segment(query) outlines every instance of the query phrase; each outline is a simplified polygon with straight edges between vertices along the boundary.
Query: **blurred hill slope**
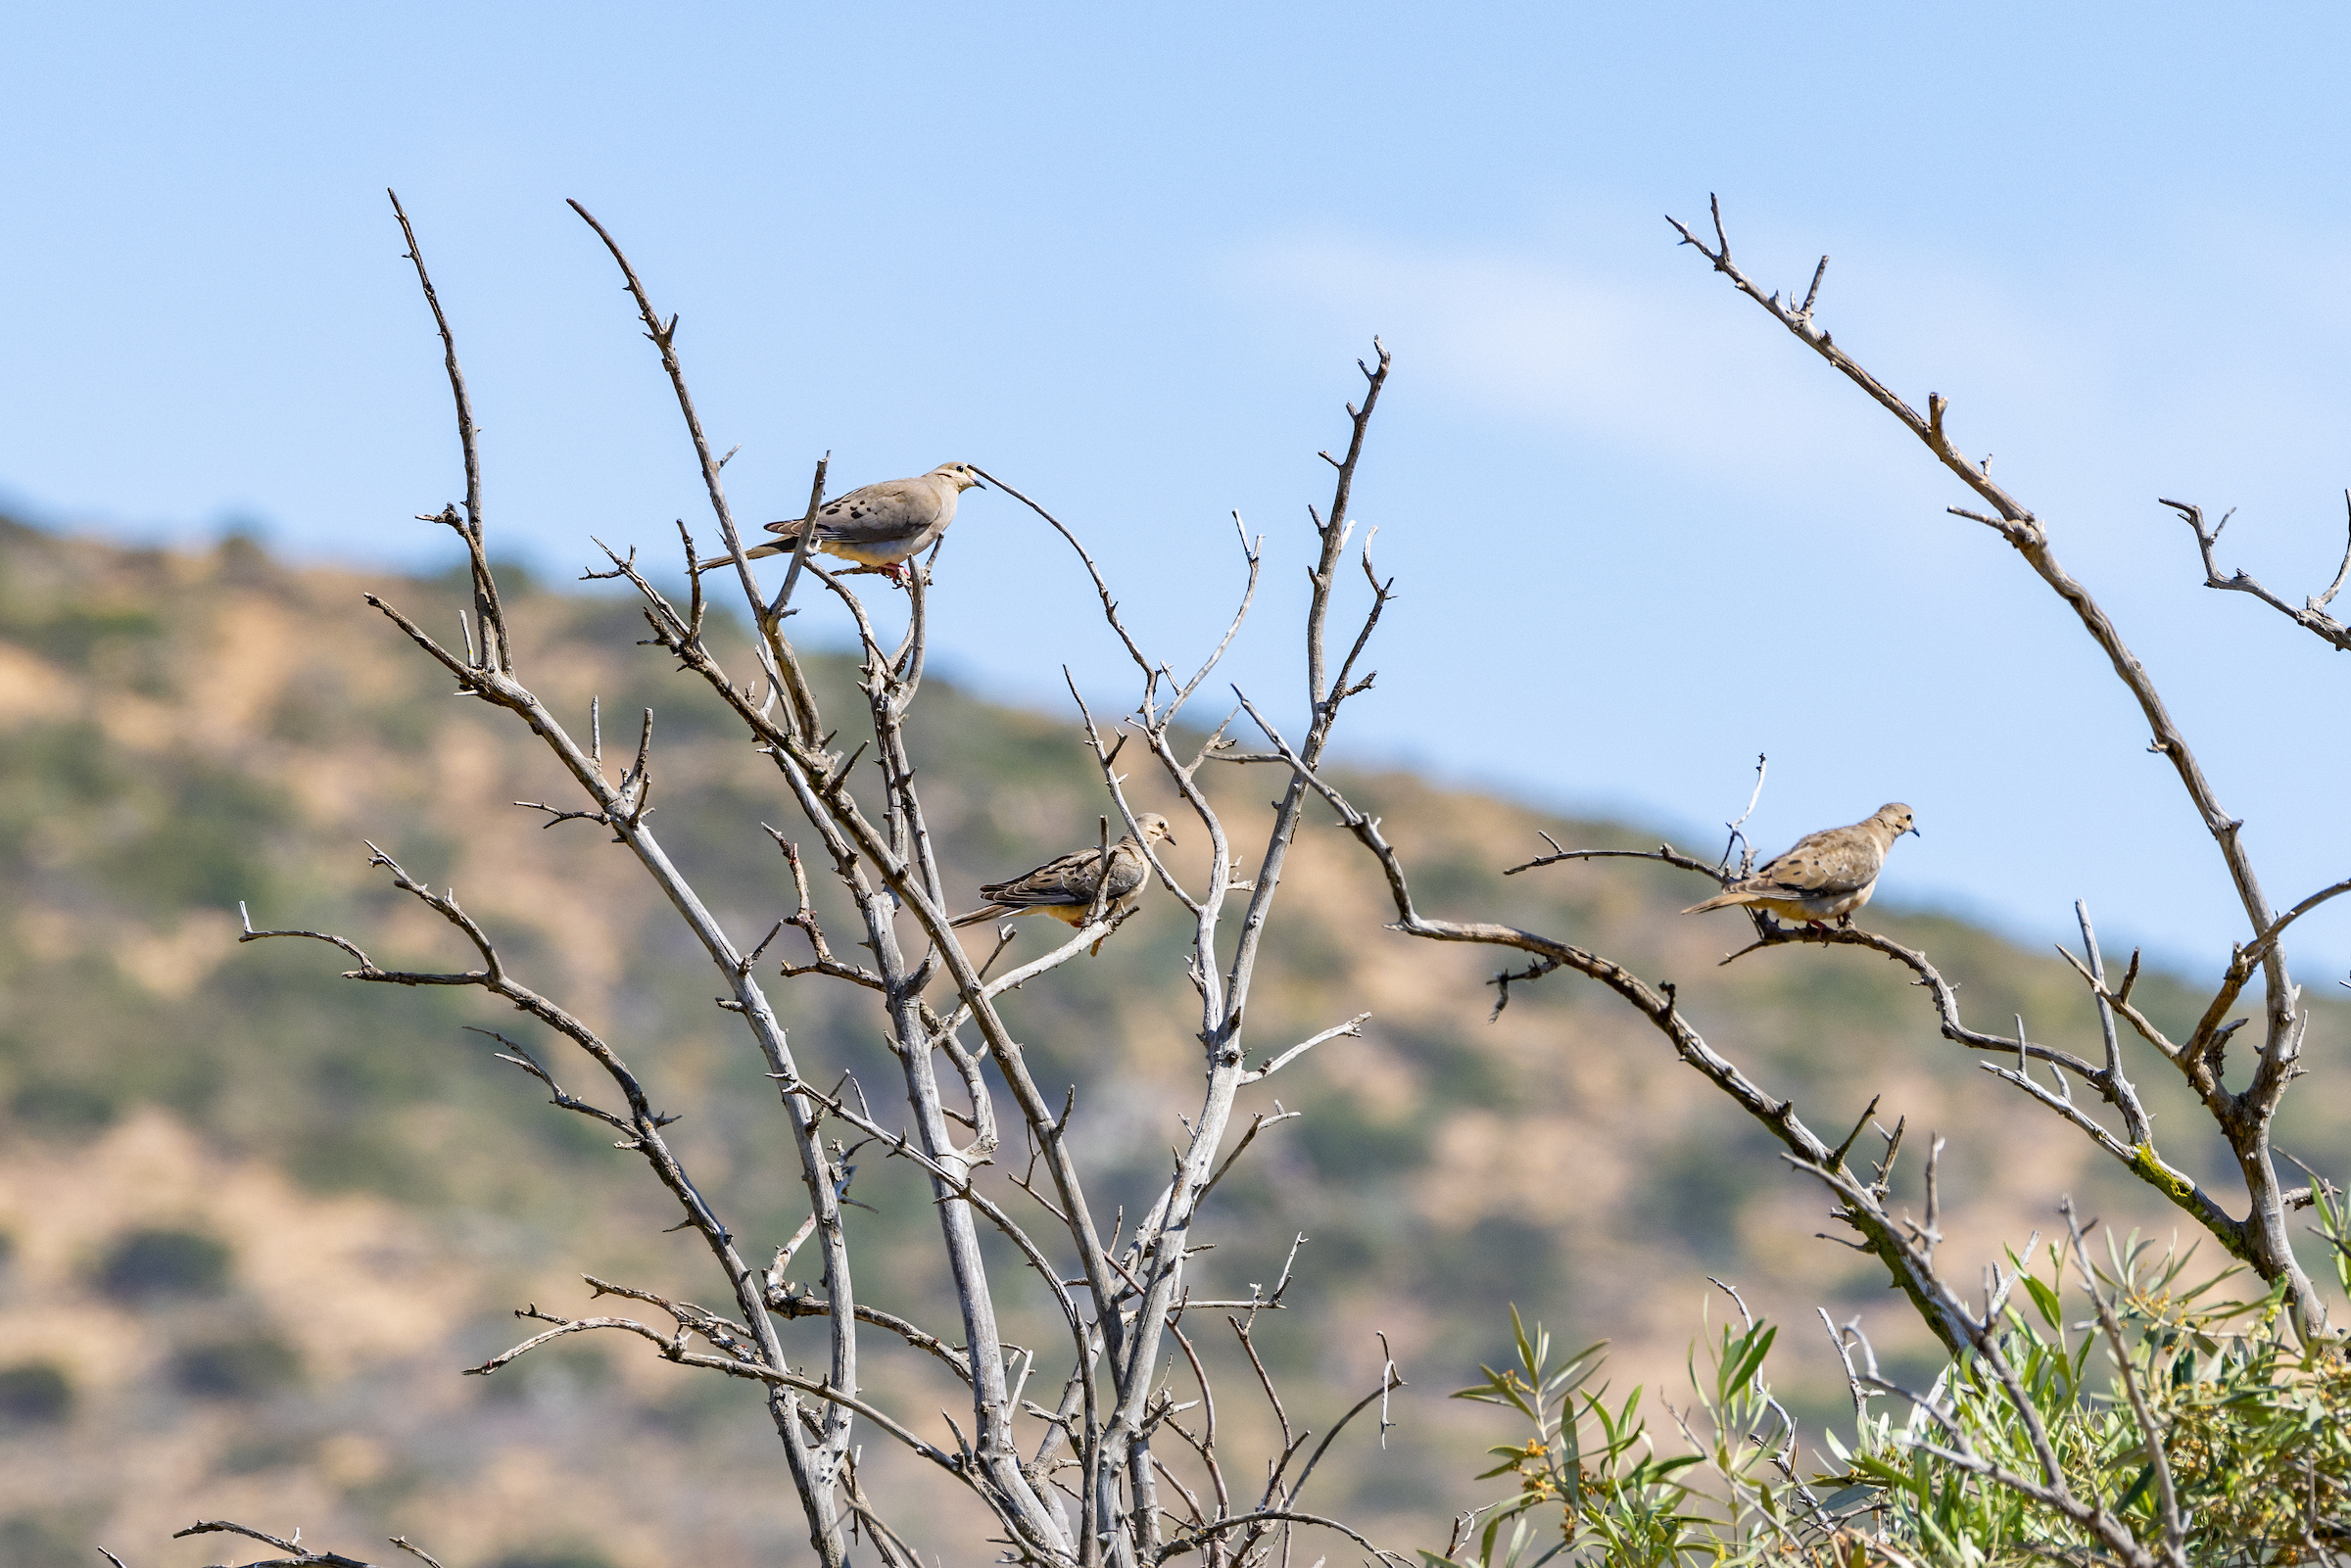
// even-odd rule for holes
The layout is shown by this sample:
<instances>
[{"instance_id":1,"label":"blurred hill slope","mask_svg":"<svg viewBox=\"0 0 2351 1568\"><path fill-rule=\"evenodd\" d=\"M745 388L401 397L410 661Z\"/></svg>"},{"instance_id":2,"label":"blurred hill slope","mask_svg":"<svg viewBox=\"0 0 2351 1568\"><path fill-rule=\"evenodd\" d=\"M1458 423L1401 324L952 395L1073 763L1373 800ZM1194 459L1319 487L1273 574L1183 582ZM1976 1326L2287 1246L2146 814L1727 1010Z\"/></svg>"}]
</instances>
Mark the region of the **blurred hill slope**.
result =
<instances>
[{"instance_id":1,"label":"blurred hill slope","mask_svg":"<svg viewBox=\"0 0 2351 1568\"><path fill-rule=\"evenodd\" d=\"M789 1559L802 1528L754 1398L618 1347L579 1344L482 1381L456 1372L516 1338L509 1307L578 1305L582 1270L707 1300L713 1282L639 1166L491 1057L472 1025L530 1036L475 993L356 985L317 943L235 943L240 899L258 924L340 931L387 966L453 967L451 933L366 868L363 836L438 886L454 882L521 976L604 1030L655 1087L696 1173L754 1254L789 1236L803 1212L775 1095L673 915L603 834L505 804L569 801L569 783L520 728L469 700L362 602L351 573L286 569L241 539L201 554L126 550L0 523L0 1561L81 1563L97 1539L146 1565L204 1561L203 1544L163 1539L198 1515L291 1527L343 1546L406 1530L455 1567L571 1568ZM1386 1448L1354 1444L1321 1502L1394 1546L1438 1543L1489 1433L1441 1398L1500 1350L1511 1303L1576 1341L1612 1338L1617 1378L1673 1396L1712 1272L1791 1328L1774 1368L1802 1414L1833 1415L1844 1394L1809 1309L1864 1313L1884 1354L1917 1360L1927 1346L1874 1271L1817 1239L1824 1200L1611 997L1563 976L1522 987L1489 1024L1491 958L1396 936L1368 863L1316 812L1290 862L1251 1027L1261 1054L1369 1009L1367 1039L1326 1044L1244 1109L1295 1108L1219 1191L1198 1289L1245 1295L1302 1232L1301 1281L1260 1337L1311 1425L1375 1378L1383 1330L1414 1386ZM1947 1133L1945 1228L1958 1276L2041 1229L2061 1190L2115 1226L2174 1230L2173 1214L1936 1036L1929 1008L1891 966L1863 955L1795 949L1715 966L1746 929L1733 916L1678 920L1691 879L1653 866L1599 863L1503 879L1545 828L1567 843L1646 845L1649 837L1383 774L1348 782L1407 855L1423 908L1534 925L1671 980L1707 1037L1821 1129L1842 1132L1881 1094L1880 1121ZM789 876L758 823L792 824L769 765L638 636L626 601L537 590L509 583L524 679L581 724L596 693L615 736L656 709L656 827L730 927L752 938L792 908ZM1103 950L1023 990L1008 1006L1046 1085L1076 1084L1087 1161L1111 1173L1103 1207L1144 1199L1199 1079L1183 924L1162 896ZM933 680L916 708L917 761L949 880L967 888L1091 838L1103 799L1070 722L988 706ZM1873 906L1869 922L1934 953L1982 1027L2024 1014L2037 1035L2094 1053L2094 1018L2064 967L1951 920ZM852 1220L861 1300L947 1323L927 1191L900 1163L862 1161ZM878 1098L893 1078L860 992L769 980L810 1074L856 1070ZM2280 1142L2306 1158L2343 1145L2343 1011L2319 998L2310 1062ZM1271 773L1232 768L1215 783L1244 857L1262 838ZM953 1403L923 1363L877 1343L865 1362L885 1401ZM455 625L460 583L367 581L427 627ZM2187 1023L2201 999L2156 975L2137 994L2167 1025ZM2196 1121L2143 1057L2137 1075L2174 1139ZM2166 1149L2225 1195L2234 1182L2217 1143ZM846 671L818 661L843 722ZM875 1457L878 1490L920 1486ZM1206 857L1192 833L1175 861L1196 875ZM569 1088L588 1076L550 1049Z\"/></svg>"}]
</instances>

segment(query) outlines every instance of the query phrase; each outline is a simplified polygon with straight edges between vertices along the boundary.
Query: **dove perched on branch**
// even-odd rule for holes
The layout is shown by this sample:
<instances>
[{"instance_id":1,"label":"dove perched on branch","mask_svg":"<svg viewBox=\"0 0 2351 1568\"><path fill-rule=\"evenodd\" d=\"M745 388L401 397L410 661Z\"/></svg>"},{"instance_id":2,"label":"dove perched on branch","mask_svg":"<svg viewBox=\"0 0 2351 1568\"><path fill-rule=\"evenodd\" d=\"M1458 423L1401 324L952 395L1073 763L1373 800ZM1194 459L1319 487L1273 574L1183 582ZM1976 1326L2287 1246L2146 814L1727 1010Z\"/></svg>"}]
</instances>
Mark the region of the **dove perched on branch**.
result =
<instances>
[{"instance_id":1,"label":"dove perched on branch","mask_svg":"<svg viewBox=\"0 0 2351 1568\"><path fill-rule=\"evenodd\" d=\"M1092 848L1065 854L1022 876L980 888L987 905L950 921L957 927L997 919L1042 913L1073 927L1082 927L1099 900L1102 915L1118 914L1133 907L1150 873L1144 843L1162 840L1176 843L1164 817L1144 812L1135 817L1142 838L1130 832L1106 849Z\"/></svg>"},{"instance_id":2,"label":"dove perched on branch","mask_svg":"<svg viewBox=\"0 0 2351 1568\"><path fill-rule=\"evenodd\" d=\"M1868 901L1891 846L1903 833L1918 833L1909 806L1890 802L1860 824L1813 832L1718 894L1681 912L1687 915L1739 905L1760 908L1781 919L1817 925L1833 919L1845 919Z\"/></svg>"},{"instance_id":3,"label":"dove perched on branch","mask_svg":"<svg viewBox=\"0 0 2351 1568\"><path fill-rule=\"evenodd\" d=\"M865 566L884 568L894 581L903 581L899 564L935 544L954 519L961 491L983 485L976 471L967 463L949 462L918 477L871 483L818 507L811 547ZM751 559L791 553L798 547L802 518L770 521L764 528L780 538L744 551ZM725 563L724 558L704 564L705 571Z\"/></svg>"}]
</instances>

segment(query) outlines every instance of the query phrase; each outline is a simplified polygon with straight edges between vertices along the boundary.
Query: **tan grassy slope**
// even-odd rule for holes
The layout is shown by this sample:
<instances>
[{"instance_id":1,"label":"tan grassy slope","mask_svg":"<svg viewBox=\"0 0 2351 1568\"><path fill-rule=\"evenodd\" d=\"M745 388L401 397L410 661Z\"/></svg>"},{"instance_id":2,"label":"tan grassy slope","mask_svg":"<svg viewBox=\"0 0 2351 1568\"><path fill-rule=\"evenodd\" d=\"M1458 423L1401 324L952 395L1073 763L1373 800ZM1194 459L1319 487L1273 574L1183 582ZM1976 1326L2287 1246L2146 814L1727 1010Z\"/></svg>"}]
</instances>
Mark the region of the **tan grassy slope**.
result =
<instances>
[{"instance_id":1,"label":"tan grassy slope","mask_svg":"<svg viewBox=\"0 0 2351 1568\"><path fill-rule=\"evenodd\" d=\"M713 1287L639 1168L536 1093L460 1026L515 1027L472 995L356 986L324 947L232 942L240 898L262 924L341 929L384 962L446 966L462 955L363 866L362 835L466 899L529 983L583 1013L643 1066L723 1211L755 1253L786 1237L802 1213L773 1095L665 907L593 828L540 829L511 799L561 799L566 783L502 717L467 702L363 605L353 574L284 569L237 541L202 556L129 551L0 526L0 1561L79 1564L100 1542L146 1565L207 1561L200 1543L162 1544L191 1517L236 1516L347 1547L406 1529L456 1565L790 1561L802 1529L754 1400L620 1348L584 1345L481 1381L455 1372L509 1340L513 1305L579 1306L583 1269L705 1299ZM1307 1117L1268 1136L1211 1213L1201 1289L1245 1292L1304 1231L1303 1284L1262 1337L1311 1425L1374 1372L1383 1329L1413 1383L1386 1452L1359 1445L1319 1501L1396 1545L1438 1543L1489 1433L1441 1398L1502 1345L1512 1302L1578 1341L1613 1338L1617 1380L1675 1391L1710 1271L1790 1327L1775 1371L1806 1413L1835 1409L1832 1364L1808 1311L1864 1312L1886 1351L1924 1354L1882 1276L1819 1240L1824 1202L1609 996L1560 976L1527 988L1489 1025L1491 959L1387 933L1381 891L1352 841L1318 824L1293 856L1252 1032L1264 1049L1369 1009L1367 1039L1335 1042L1269 1087ZM1680 992L1708 1037L1819 1127L1843 1130L1868 1102L1947 1135L1948 1256L1964 1273L2039 1226L2062 1189L2113 1222L2173 1228L2168 1212L1935 1037L1923 1000L1886 964L1847 952L1777 951L1716 969L1736 922L1676 919L1692 881L1651 867L1570 866L1503 879L1541 827L1582 843L1636 842L1627 832L1382 775L1352 784L1407 853L1430 912L1511 919L1596 945ZM755 934L792 908L789 881L757 823L788 821L766 765L637 636L624 602L521 593L524 670L565 711L657 709L660 828L733 928ZM1122 1171L1112 1202L1141 1197L1199 1077L1180 927L1159 898L1102 953L1022 992L1011 1007L1045 1080L1077 1083L1092 1161ZM1067 723L984 706L933 683L918 708L919 762L951 879L969 888L1090 837L1101 801ZM1935 951L1980 1021L2024 1012L2038 1034L2087 1048L2093 1022L2063 969L1951 921L1871 910L1871 922ZM860 1298L943 1323L927 1195L903 1166L870 1159L856 1177ZM888 1081L877 1033L853 995L772 982L803 1060ZM2313 1069L2283 1139L2304 1155L2341 1147L2341 1017L2313 1027ZM952 1401L920 1364L878 1344L866 1355L874 1389L916 1414ZM431 627L455 620L453 584L369 580ZM1270 774L1222 781L1236 814L1262 813ZM2174 1023L2193 1003L2168 980L2139 989ZM2168 1129L2193 1124L2151 1070L2141 1073Z\"/></svg>"}]
</instances>

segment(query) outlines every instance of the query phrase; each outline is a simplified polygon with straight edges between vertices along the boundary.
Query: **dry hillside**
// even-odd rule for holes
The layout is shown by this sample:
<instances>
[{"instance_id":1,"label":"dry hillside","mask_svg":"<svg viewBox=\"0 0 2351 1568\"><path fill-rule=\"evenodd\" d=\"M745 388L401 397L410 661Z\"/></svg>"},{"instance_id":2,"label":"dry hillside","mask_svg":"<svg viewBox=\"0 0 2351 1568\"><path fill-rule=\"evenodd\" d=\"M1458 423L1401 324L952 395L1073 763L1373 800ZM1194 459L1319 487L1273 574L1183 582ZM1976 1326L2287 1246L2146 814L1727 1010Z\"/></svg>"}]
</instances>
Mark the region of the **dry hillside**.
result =
<instances>
[{"instance_id":1,"label":"dry hillside","mask_svg":"<svg viewBox=\"0 0 2351 1568\"><path fill-rule=\"evenodd\" d=\"M358 986L323 946L234 943L239 899L261 924L339 929L386 963L450 964L448 934L366 870L362 836L465 897L528 982L587 1017L640 1063L746 1250L759 1254L798 1224L802 1198L772 1087L668 911L603 835L508 807L565 789L543 751L448 684L359 597L374 587L434 627L455 622L455 585L285 569L241 540L202 554L135 552L0 524L0 1560L24 1568L85 1564L101 1544L149 1568L212 1561L218 1548L165 1538L195 1517L233 1517L356 1550L405 1530L455 1568L617 1568L792 1561L804 1532L755 1397L655 1360L642 1345L579 1343L484 1380L457 1371L512 1339L515 1305L579 1306L583 1270L706 1299L713 1283L637 1164L558 1112L462 1026L515 1027L475 994ZM1842 1392L1811 1307L1865 1314L1882 1347L1917 1364L1927 1346L1878 1273L1821 1240L1823 1200L1606 992L1560 975L1527 987L1489 1024L1491 959L1388 933L1381 889L1353 842L1318 823L1292 857L1252 1035L1268 1046L1368 1009L1372 1023L1257 1092L1300 1110L1218 1195L1203 1288L1245 1292L1303 1231L1302 1283L1261 1336L1310 1425L1374 1377L1383 1330L1412 1383L1386 1447L1356 1443L1320 1502L1395 1545L1437 1544L1493 1433L1474 1408L1443 1400L1505 1343L1512 1303L1575 1342L1610 1338L1614 1381L1678 1395L1714 1273L1785 1325L1774 1376L1803 1415L1834 1417ZM1718 969L1734 919L1676 920L1692 884L1657 868L1598 863L1503 879L1544 828L1564 839L1634 844L1639 835L1382 775L1351 784L1409 856L1431 913L1498 916L1575 937L1666 979L1713 1041L1821 1127L1847 1125L1867 1102L1949 1136L1946 1231L1960 1277L2049 1223L2060 1190L2116 1224L2172 1230L2170 1214L1936 1037L1924 1001L1884 962L1849 952L1781 949ZM525 589L515 608L525 678L569 710L657 708L663 834L735 929L755 933L792 908L789 881L757 823L786 821L769 767L649 649L622 601ZM1181 929L1163 900L1104 949L1023 991L1010 1007L1046 1081L1077 1084L1089 1154L1129 1201L1155 1179L1198 1070ZM985 706L934 682L916 712L932 810L952 876L968 886L1090 837L1101 801L1068 722ZM2095 1021L2063 968L1955 922L1880 906L1871 921L1936 953L1980 1020L2025 1014L2038 1035L2089 1048ZM925 1320L945 1317L925 1189L903 1165L871 1158L855 1179L860 1297ZM805 980L770 982L804 1061L888 1079L860 998ZM2283 1142L2306 1157L2342 1148L2344 1015L2325 1013ZM911 1357L876 1344L865 1362L880 1398L918 1413L951 1400ZM1233 770L1226 803L1262 821L1267 775ZM2170 1023L2190 1013L2188 993L2159 978L2139 991ZM2191 1125L2150 1071L2151 1102Z\"/></svg>"}]
</instances>

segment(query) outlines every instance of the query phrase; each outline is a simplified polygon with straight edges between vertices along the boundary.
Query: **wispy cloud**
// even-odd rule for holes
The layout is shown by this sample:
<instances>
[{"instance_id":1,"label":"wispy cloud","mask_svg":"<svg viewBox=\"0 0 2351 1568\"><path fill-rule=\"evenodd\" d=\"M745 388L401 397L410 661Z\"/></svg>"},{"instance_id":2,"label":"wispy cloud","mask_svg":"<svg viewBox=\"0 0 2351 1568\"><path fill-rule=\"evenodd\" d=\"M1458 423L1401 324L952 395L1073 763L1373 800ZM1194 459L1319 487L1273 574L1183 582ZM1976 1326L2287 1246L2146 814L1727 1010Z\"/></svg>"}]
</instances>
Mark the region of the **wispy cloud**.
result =
<instances>
[{"instance_id":1,"label":"wispy cloud","mask_svg":"<svg viewBox=\"0 0 2351 1568\"><path fill-rule=\"evenodd\" d=\"M2236 226L2217 218L2194 229L2219 275L2243 277L2223 320L2126 261L2039 269L2028 255L1988 261L1846 232L1829 274L1823 320L1915 406L1933 390L1954 397L1963 437L2035 479L2047 505L2109 510L2120 499L2144 507L2166 484L2218 484L2235 499L2291 507L2324 491L2337 428L2351 402L2329 370L2351 319L2337 266L2308 260L2306 247L2249 243ZM1464 410L1542 427L1694 471L1773 480L1829 466L1870 490L1920 471L1876 411L1685 253L1625 214L1577 214L1559 239L1440 246L1343 234L1292 234L1239 248L1226 265L1228 286L1270 309L1354 323L1373 320L1411 349L1415 374ZM1801 288L1813 258L1799 238L1742 236L1741 259L1757 276Z\"/></svg>"},{"instance_id":2,"label":"wispy cloud","mask_svg":"<svg viewBox=\"0 0 2351 1568\"><path fill-rule=\"evenodd\" d=\"M1799 778L1843 779L1854 737L1813 722L1822 690L1883 715L1860 753L1907 791L1932 792L1958 844L2007 838L2024 865L1922 854L1907 871L1912 885L2034 927L2086 895L2175 954L2227 939L2230 903L2183 903L2171 892L2183 865L2218 875L2175 790L2134 767L2133 711L2094 652L2007 554L1939 513L1958 488L1874 406L1689 256L1612 214L1557 243L1511 235L1458 246L1337 233L1285 235L1232 252L1226 285L1274 321L1379 325L1410 362L1415 387L1470 419L1514 424L1534 439L1488 442L1484 455L1550 446L1593 495L1670 497L1682 506L1605 537L1606 569L1660 583L1700 562L1724 563L1745 602L1807 604L1843 593L1848 645L1878 653L1784 681L1728 662L1733 640L1703 633L1660 645L1607 592L1562 589L1587 636L1653 650L1608 674L1622 710L1581 712L1573 737L1527 740L1526 773L1567 792L1613 790L1700 821L1710 808L1696 781L1710 759L1657 742L1651 716L1673 711L1700 733L1754 735ZM2062 554L2118 617L2196 734L2233 810L2334 875L2341 837L2331 787L2348 741L2312 732L2296 770L2256 766L2258 719L2329 710L2340 686L2334 668L2229 596L2202 594L2193 548L2157 495L2246 503L2245 564L2297 594L2330 576L2342 549L2340 430L2351 397L2331 372L2348 321L2334 278L2215 222L2197 229L2232 312L2224 320L2181 299L2177 257L2159 273L2113 255L1979 255L1849 230L1837 235L1823 311L1831 331L1916 406L1934 390L1953 397L1959 437L2058 529ZM1814 259L1797 239L1734 231L1745 265L1773 284L1803 286ZM2017 797L2099 801L2100 846L2085 853L2084 823L2066 810L2015 821ZM1495 534L1539 560L1556 547L1518 517L1500 516ZM1506 582L1479 588L1500 616L1533 614ZM2302 934L2305 949L2338 944L2351 927L2334 920Z\"/></svg>"},{"instance_id":3,"label":"wispy cloud","mask_svg":"<svg viewBox=\"0 0 2351 1568\"><path fill-rule=\"evenodd\" d=\"M1684 465L1718 470L1811 466L1833 449L1840 462L1891 473L1896 465L1886 448L1854 449L1848 440L1854 397L1760 317L1739 320L1733 308L1753 312L1695 266L1673 267L1663 243L1638 269L1496 248L1437 249L1327 235L1287 237L1243 250L1229 267L1235 289L1285 309L1310 309L1354 321L1372 319L1413 349L1415 371L1463 406L1491 415L1550 426ZM1969 362L1991 357L2027 385L2045 386L2060 362L2033 333L2000 326L1987 339L1982 322L2012 322L2014 311L1979 282L1937 279L1940 298L1958 286L1973 294L1965 333L1951 333ZM1918 357L1943 334L1933 319L1905 335L1904 357Z\"/></svg>"}]
</instances>

